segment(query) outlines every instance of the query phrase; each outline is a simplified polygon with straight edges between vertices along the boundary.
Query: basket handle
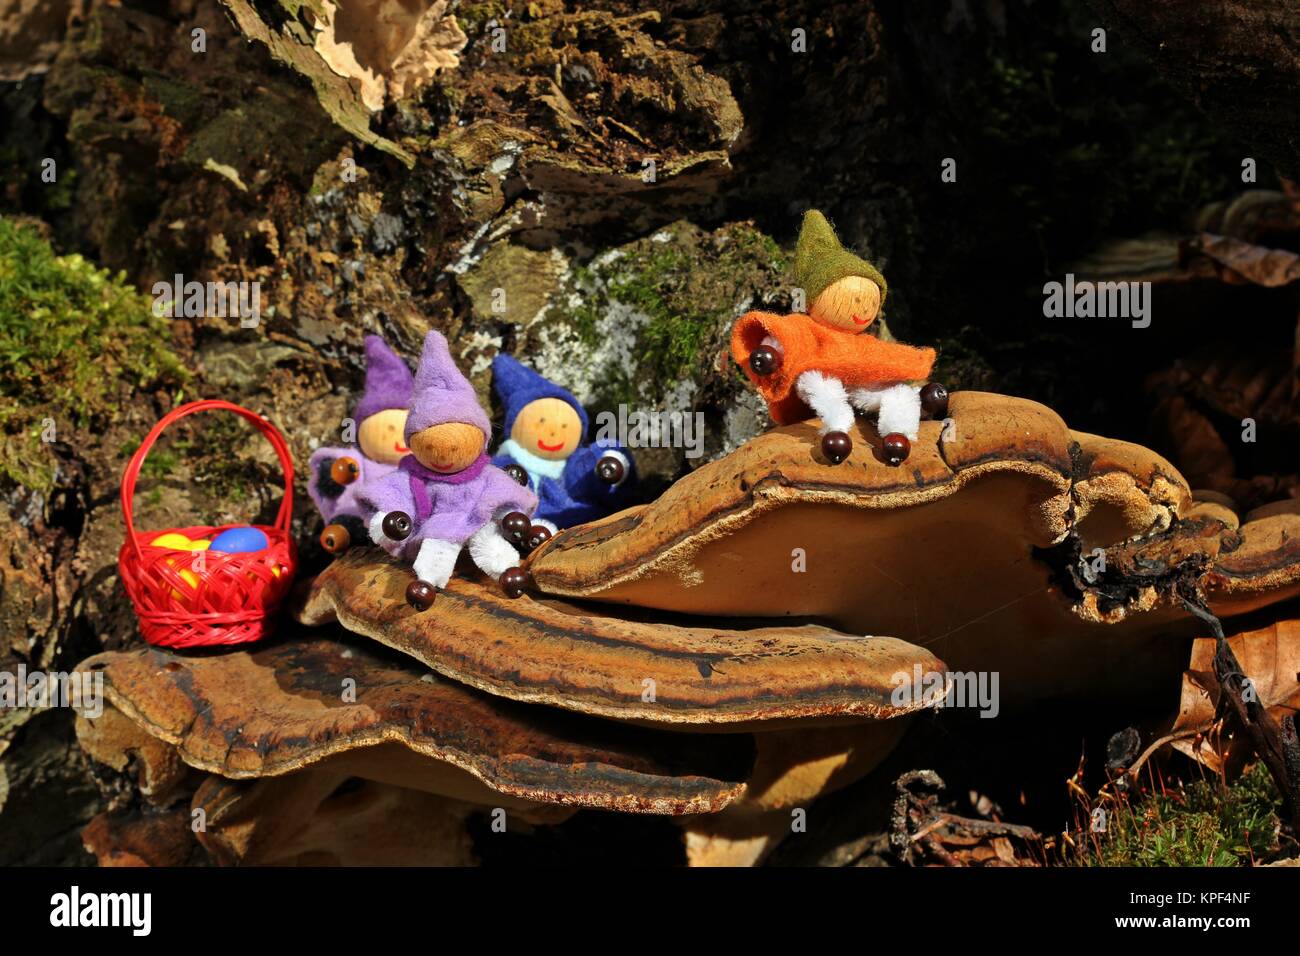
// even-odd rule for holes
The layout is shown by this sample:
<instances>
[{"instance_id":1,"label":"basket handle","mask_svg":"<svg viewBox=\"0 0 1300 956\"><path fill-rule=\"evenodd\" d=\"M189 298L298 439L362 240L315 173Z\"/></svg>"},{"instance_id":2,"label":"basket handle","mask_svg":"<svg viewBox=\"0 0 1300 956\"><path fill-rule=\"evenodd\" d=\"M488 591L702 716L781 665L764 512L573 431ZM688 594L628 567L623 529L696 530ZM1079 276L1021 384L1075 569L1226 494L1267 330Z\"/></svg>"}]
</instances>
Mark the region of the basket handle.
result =
<instances>
[{"instance_id":1,"label":"basket handle","mask_svg":"<svg viewBox=\"0 0 1300 956\"><path fill-rule=\"evenodd\" d=\"M172 410L156 423L132 456L123 475L120 498L128 536L138 559L142 559L139 539L135 528L132 511L137 478L148 453L167 426L180 419L200 411L219 410L234 412L247 420L268 439L277 453L285 479L284 493L274 526L287 533L292 512L294 469L291 454L284 438L271 422L259 414L227 401L214 399L204 399L187 403Z\"/></svg>"}]
</instances>

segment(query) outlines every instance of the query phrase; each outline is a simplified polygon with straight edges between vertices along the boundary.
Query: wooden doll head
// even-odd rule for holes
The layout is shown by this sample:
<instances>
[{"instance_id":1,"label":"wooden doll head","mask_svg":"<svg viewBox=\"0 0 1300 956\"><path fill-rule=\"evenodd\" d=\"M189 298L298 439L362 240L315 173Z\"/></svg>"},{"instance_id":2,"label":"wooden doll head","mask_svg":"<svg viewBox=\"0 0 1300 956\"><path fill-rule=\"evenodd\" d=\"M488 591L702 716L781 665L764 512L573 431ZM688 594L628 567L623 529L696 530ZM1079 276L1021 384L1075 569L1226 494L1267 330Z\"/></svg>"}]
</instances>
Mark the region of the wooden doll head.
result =
<instances>
[{"instance_id":1,"label":"wooden doll head","mask_svg":"<svg viewBox=\"0 0 1300 956\"><path fill-rule=\"evenodd\" d=\"M358 444L364 456L373 461L395 464L411 451L404 443L404 429L409 412L405 409L387 409L364 418L358 426L357 437Z\"/></svg>"},{"instance_id":2,"label":"wooden doll head","mask_svg":"<svg viewBox=\"0 0 1300 956\"><path fill-rule=\"evenodd\" d=\"M809 307L809 315L821 324L853 333L865 332L878 315L882 299L880 287L873 281L862 276L850 275L841 278L827 286Z\"/></svg>"},{"instance_id":3,"label":"wooden doll head","mask_svg":"<svg viewBox=\"0 0 1300 956\"><path fill-rule=\"evenodd\" d=\"M419 463L430 470L444 474L452 474L463 470L473 464L483 452L486 440L483 431L476 425L459 422L446 422L430 426L412 435L409 440L411 452Z\"/></svg>"},{"instance_id":4,"label":"wooden doll head","mask_svg":"<svg viewBox=\"0 0 1300 956\"><path fill-rule=\"evenodd\" d=\"M573 407L561 399L553 397L545 397L529 402L517 414L510 435L511 439L531 454L547 460L561 460L570 456L578 447L583 437L581 420Z\"/></svg>"}]
</instances>

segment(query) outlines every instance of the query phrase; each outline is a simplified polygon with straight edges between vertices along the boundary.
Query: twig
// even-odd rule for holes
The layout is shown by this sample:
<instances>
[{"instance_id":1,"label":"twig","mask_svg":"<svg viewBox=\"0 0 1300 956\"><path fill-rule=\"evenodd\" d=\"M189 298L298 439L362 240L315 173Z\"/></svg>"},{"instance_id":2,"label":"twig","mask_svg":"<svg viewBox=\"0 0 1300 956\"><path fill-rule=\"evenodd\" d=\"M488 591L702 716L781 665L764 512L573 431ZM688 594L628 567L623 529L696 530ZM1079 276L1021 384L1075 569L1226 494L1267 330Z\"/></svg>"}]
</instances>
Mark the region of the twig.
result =
<instances>
[{"instance_id":1,"label":"twig","mask_svg":"<svg viewBox=\"0 0 1300 956\"><path fill-rule=\"evenodd\" d=\"M1225 637L1221 622L1195 595L1189 596L1180 590L1179 596L1186 610L1206 623L1216 638L1214 672L1222 691L1220 705L1230 704L1237 719L1252 741L1256 753L1268 768L1282 796L1293 832L1300 834L1300 747L1297 743L1293 717L1288 717L1282 728L1269 714L1256 693L1247 701L1244 691L1248 680ZM1289 738L1285 728L1288 723L1290 729Z\"/></svg>"}]
</instances>

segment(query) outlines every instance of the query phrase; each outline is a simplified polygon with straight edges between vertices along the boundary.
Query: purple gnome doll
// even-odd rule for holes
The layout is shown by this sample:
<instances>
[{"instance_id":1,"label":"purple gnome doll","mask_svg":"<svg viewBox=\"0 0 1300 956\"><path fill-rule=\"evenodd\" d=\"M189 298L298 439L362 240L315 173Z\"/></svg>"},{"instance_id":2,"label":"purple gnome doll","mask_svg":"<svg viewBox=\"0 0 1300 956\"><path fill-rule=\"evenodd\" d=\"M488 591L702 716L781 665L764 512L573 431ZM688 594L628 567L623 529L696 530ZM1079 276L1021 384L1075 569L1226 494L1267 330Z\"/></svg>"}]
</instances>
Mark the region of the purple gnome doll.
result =
<instances>
[{"instance_id":1,"label":"purple gnome doll","mask_svg":"<svg viewBox=\"0 0 1300 956\"><path fill-rule=\"evenodd\" d=\"M455 365L444 337L438 332L428 332L419 363L403 439L411 451L394 472L378 482L367 482L361 494L371 538L390 554L412 563L416 578L407 589L407 600L418 609L428 608L438 589L446 587L461 551L467 547L474 564L489 577L497 579L511 596L519 596L527 581L527 574L518 565L520 555L500 524L503 517L526 526L538 503L535 495L491 463L484 451L491 436L491 423L472 386Z\"/></svg>"},{"instance_id":2,"label":"purple gnome doll","mask_svg":"<svg viewBox=\"0 0 1300 956\"><path fill-rule=\"evenodd\" d=\"M534 489L540 501L534 520L551 531L600 518L622 508L635 481L632 460L617 443L605 441L585 445L588 422L586 412L572 394L504 353L493 359L493 386L505 408L504 429L507 435L492 461Z\"/></svg>"},{"instance_id":3,"label":"purple gnome doll","mask_svg":"<svg viewBox=\"0 0 1300 956\"><path fill-rule=\"evenodd\" d=\"M368 543L368 532L360 497L367 484L378 481L395 471L399 462L410 453L403 437L414 378L406 363L378 335L365 337L366 374L363 393L355 408L353 422L356 438L355 447L328 447L317 449L309 459L308 493L327 524L319 539L329 553L339 553L354 543Z\"/></svg>"}]
</instances>

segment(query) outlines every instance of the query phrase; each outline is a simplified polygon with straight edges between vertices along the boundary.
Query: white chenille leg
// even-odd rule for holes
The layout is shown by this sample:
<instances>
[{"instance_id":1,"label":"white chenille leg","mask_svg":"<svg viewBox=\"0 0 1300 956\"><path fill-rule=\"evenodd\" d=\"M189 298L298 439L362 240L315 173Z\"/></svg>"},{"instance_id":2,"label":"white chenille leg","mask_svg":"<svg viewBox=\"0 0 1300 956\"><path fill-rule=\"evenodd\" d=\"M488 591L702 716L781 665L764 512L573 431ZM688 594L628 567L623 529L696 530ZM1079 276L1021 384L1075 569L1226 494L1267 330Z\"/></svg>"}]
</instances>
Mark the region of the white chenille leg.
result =
<instances>
[{"instance_id":1,"label":"white chenille leg","mask_svg":"<svg viewBox=\"0 0 1300 956\"><path fill-rule=\"evenodd\" d=\"M883 391L878 419L878 430L881 436L899 432L911 440L916 440L918 436L921 411L921 405L918 387L905 384L897 384Z\"/></svg>"},{"instance_id":2,"label":"white chenille leg","mask_svg":"<svg viewBox=\"0 0 1300 956\"><path fill-rule=\"evenodd\" d=\"M445 588L453 572L457 558L462 548L454 542L436 539L426 539L421 543L419 552L413 564L413 569L418 579L426 582L440 589Z\"/></svg>"},{"instance_id":3,"label":"white chenille leg","mask_svg":"<svg viewBox=\"0 0 1300 956\"><path fill-rule=\"evenodd\" d=\"M879 410L884 389L873 389L860 387L849 390L847 394L851 405L858 410L868 414Z\"/></svg>"},{"instance_id":4,"label":"white chenille leg","mask_svg":"<svg viewBox=\"0 0 1300 956\"><path fill-rule=\"evenodd\" d=\"M518 551L504 536L494 522L485 525L469 539L468 545L472 559L478 568L493 579L499 578L509 568L518 566L520 559Z\"/></svg>"},{"instance_id":5,"label":"white chenille leg","mask_svg":"<svg viewBox=\"0 0 1300 956\"><path fill-rule=\"evenodd\" d=\"M801 374L796 381L796 393L814 412L822 421L821 435L833 431L848 432L854 423L854 413L843 385L839 380L815 371L809 371Z\"/></svg>"}]
</instances>

